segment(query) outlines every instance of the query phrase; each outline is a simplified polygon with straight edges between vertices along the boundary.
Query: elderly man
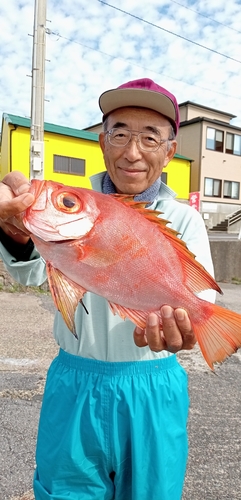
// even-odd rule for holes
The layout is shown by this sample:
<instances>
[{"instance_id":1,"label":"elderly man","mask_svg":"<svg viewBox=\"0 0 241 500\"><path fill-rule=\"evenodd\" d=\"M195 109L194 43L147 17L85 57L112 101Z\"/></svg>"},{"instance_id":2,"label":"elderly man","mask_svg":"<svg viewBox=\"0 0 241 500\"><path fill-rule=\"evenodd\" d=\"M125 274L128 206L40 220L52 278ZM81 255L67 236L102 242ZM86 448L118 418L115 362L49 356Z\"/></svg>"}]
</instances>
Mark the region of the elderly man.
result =
<instances>
[{"instance_id":1,"label":"elderly man","mask_svg":"<svg viewBox=\"0 0 241 500\"><path fill-rule=\"evenodd\" d=\"M181 308L174 310L167 304L160 309L163 323L161 332L155 313L149 315L145 331L135 328L131 322L112 315L106 300L88 292L84 298L89 315L79 305L76 315L76 328L78 340L71 335L57 311L54 324L54 336L60 347L59 355L52 363L48 373L39 426L36 456L37 467L34 478L34 491L36 500L64 499L135 500L181 500L187 458L187 432L188 398L186 373L177 361L175 353L182 349L191 349L196 341L187 313ZM149 208L161 211L179 233L199 262L212 274L213 269L205 227L199 214L189 206L176 202L174 193L161 180L162 170L174 156L176 149L176 136L179 125L179 111L175 96L151 80L145 78L129 82L102 94L99 101L103 116L103 131L100 135L100 143L107 171L92 177L92 188L106 194L121 193L133 195L136 200L149 200ZM45 264L22 225L17 215L33 202L28 182L18 171L5 176L0 186L0 254L9 272L23 284L38 285L46 279ZM202 295L211 302L215 297L211 290Z\"/></svg>"}]
</instances>

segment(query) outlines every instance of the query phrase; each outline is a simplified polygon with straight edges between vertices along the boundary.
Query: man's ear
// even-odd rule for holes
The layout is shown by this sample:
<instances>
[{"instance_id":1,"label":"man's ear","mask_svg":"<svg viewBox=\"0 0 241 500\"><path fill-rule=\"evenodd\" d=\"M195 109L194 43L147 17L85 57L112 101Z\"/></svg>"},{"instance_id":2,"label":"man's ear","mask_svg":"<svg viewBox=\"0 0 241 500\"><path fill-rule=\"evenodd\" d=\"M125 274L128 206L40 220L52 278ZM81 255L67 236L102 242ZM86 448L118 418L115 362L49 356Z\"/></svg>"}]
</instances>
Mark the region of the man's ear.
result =
<instances>
[{"instance_id":1,"label":"man's ear","mask_svg":"<svg viewBox=\"0 0 241 500\"><path fill-rule=\"evenodd\" d=\"M166 156L164 162L164 167L166 167L168 163L169 163L174 156L176 152L177 146L177 141L173 140L171 141L170 142L170 146L167 152L166 151Z\"/></svg>"},{"instance_id":2,"label":"man's ear","mask_svg":"<svg viewBox=\"0 0 241 500\"><path fill-rule=\"evenodd\" d=\"M103 154L104 154L105 146L105 136L104 132L101 132L99 135L99 143Z\"/></svg>"}]
</instances>

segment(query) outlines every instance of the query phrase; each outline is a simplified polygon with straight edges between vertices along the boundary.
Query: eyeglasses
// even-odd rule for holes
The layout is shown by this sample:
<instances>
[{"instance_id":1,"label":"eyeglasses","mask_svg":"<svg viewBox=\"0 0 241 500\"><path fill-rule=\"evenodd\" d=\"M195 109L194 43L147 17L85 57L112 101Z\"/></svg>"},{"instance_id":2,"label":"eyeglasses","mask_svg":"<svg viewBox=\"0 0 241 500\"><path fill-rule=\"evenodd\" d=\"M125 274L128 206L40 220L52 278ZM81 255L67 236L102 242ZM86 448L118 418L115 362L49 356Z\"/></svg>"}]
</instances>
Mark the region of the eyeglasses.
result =
<instances>
[{"instance_id":1,"label":"eyeglasses","mask_svg":"<svg viewBox=\"0 0 241 500\"><path fill-rule=\"evenodd\" d=\"M106 132L107 139L109 143L113 146L118 147L125 147L131 140L133 136L136 137L136 141L141 150L150 152L154 152L158 150L161 145L162 144L169 141L171 139L161 139L157 134L148 132L138 132L132 131L127 129L119 128L113 128Z\"/></svg>"}]
</instances>

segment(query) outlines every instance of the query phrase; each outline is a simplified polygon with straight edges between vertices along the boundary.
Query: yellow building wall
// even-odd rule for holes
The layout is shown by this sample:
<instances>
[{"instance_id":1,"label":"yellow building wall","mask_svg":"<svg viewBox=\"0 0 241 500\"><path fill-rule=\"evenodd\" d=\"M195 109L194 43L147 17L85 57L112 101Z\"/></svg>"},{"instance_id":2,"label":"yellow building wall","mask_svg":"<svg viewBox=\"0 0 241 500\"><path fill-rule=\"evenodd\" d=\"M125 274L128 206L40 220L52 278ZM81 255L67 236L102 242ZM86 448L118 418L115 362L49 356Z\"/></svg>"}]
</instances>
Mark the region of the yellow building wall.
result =
<instances>
[{"instance_id":1,"label":"yellow building wall","mask_svg":"<svg viewBox=\"0 0 241 500\"><path fill-rule=\"evenodd\" d=\"M12 132L11 147L11 162L9 166L9 170L18 170L22 172L29 179L29 158L30 136L30 130L20 127L19 127L14 131Z\"/></svg>"},{"instance_id":2,"label":"yellow building wall","mask_svg":"<svg viewBox=\"0 0 241 500\"><path fill-rule=\"evenodd\" d=\"M2 126L1 139L1 152L0 173L0 180L9 172L10 160L10 149L11 151L10 144L10 134L11 128L14 129L14 127L3 126L4 122L3 122Z\"/></svg>"},{"instance_id":3,"label":"yellow building wall","mask_svg":"<svg viewBox=\"0 0 241 500\"><path fill-rule=\"evenodd\" d=\"M167 173L167 185L177 193L177 198L180 199L189 200L190 184L190 161L184 159L176 158L174 157L163 171Z\"/></svg>"},{"instance_id":4,"label":"yellow building wall","mask_svg":"<svg viewBox=\"0 0 241 500\"><path fill-rule=\"evenodd\" d=\"M44 139L44 178L47 180L53 180L68 185L91 188L89 177L105 169L102 152L99 146L98 142L59 134L55 133L45 132ZM5 123L2 129L1 163L0 180L11 170L20 170L28 179L30 174L29 164L30 132L29 128L18 126L15 131L13 125ZM180 158L174 158L163 171L167 173L167 185L177 193L177 198L185 200L189 200L190 182L190 161ZM85 176L63 173L57 173L53 172L53 159L54 154L70 157L85 159Z\"/></svg>"},{"instance_id":5,"label":"yellow building wall","mask_svg":"<svg viewBox=\"0 0 241 500\"><path fill-rule=\"evenodd\" d=\"M68 185L90 188L91 187L89 179L90 176L105 169L102 153L100 148L98 142L45 132L44 139L44 179L51 180ZM27 177L29 177L29 157L30 139L29 130L20 126L12 135L12 170L20 170ZM68 157L85 159L85 176L65 173L54 173L53 168L54 154Z\"/></svg>"}]
</instances>

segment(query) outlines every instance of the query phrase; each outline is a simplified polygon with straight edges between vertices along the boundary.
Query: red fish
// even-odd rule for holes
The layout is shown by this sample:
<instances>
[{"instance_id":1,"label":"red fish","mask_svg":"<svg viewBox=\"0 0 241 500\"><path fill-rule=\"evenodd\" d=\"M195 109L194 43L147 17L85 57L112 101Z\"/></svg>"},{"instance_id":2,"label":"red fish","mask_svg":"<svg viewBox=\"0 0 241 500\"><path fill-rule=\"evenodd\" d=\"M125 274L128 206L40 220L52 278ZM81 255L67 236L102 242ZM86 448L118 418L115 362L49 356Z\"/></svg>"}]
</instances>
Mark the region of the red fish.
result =
<instances>
[{"instance_id":1,"label":"red fish","mask_svg":"<svg viewBox=\"0 0 241 500\"><path fill-rule=\"evenodd\" d=\"M196 297L196 293L206 289L213 289L221 293L221 289L211 275L195 260L195 256L188 250L184 242L178 238L175 231L167 227L167 222L158 216L160 213L145 209L143 204L134 202L132 198L123 195L106 195L91 190L66 186L55 182L32 180L31 191L35 197L35 202L25 212L23 221L40 253L46 261L48 278L55 305L61 313L69 329L76 335L74 324L74 311L87 290L107 299L113 312L118 314L123 318L128 318L141 328L145 327L147 315L152 311L158 314L162 305L167 304L175 308L182 307L188 312L196 337L205 360L212 369L215 362L221 362L237 350L241 345L241 315Z\"/></svg>"}]
</instances>

